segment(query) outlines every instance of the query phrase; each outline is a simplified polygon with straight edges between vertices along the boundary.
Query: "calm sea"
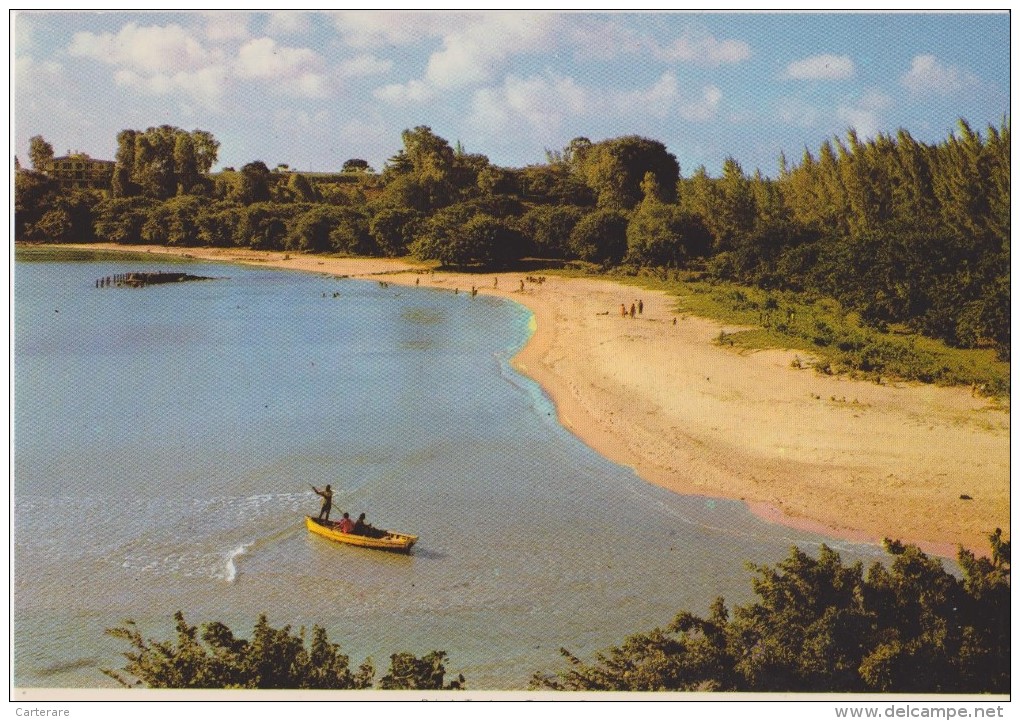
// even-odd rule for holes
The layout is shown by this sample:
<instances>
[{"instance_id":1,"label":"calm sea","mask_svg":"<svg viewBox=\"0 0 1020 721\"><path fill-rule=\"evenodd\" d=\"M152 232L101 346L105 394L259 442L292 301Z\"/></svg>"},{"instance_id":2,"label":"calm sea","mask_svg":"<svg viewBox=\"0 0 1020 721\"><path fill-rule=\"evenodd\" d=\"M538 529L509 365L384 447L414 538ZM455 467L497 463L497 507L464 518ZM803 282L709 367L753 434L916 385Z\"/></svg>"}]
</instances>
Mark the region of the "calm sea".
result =
<instances>
[{"instance_id":1,"label":"calm sea","mask_svg":"<svg viewBox=\"0 0 1020 721\"><path fill-rule=\"evenodd\" d=\"M759 521L741 503L675 495L639 480L630 470L607 462L563 429L542 389L512 370L508 362L530 335L530 312L503 300L276 270L198 263L181 265L123 258L40 260L19 256L14 268L14 685L24 687L114 687L99 668L121 668L126 645L103 632L131 618L149 638L171 638L177 609L193 624L219 619L245 638L263 611L273 627L322 625L356 664L371 656L381 676L394 652L447 651L449 673L464 673L470 689L524 689L533 673L561 668L560 646L586 658L636 632L668 623L682 608L704 614L716 596L743 603L751 597L745 561L776 563L795 543L813 552L822 538ZM320 508L309 485L335 488L334 514L367 512L369 522L421 536L410 557L341 546L307 533L302 519ZM185 270L214 280L133 289L95 288L95 279L134 270ZM829 542L857 557L880 558L876 548Z\"/></svg>"}]
</instances>

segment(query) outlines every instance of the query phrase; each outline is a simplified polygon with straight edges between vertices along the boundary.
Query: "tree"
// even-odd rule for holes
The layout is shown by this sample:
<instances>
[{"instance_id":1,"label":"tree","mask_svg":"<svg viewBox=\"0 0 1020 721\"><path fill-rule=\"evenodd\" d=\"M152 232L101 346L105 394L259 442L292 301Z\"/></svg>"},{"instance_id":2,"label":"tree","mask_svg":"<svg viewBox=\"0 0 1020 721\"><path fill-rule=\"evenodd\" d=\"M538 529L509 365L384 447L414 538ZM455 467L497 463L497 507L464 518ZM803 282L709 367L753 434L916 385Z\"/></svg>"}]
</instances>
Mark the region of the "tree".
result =
<instances>
[{"instance_id":1,"label":"tree","mask_svg":"<svg viewBox=\"0 0 1020 721\"><path fill-rule=\"evenodd\" d=\"M300 202L315 202L321 200L320 196L315 189L304 175L299 173L293 173L289 176L287 187L294 199Z\"/></svg>"},{"instance_id":2,"label":"tree","mask_svg":"<svg viewBox=\"0 0 1020 721\"><path fill-rule=\"evenodd\" d=\"M16 240L27 240L34 239L34 226L53 205L58 194L57 182L42 173L33 171L16 172L14 178L14 236Z\"/></svg>"},{"instance_id":3,"label":"tree","mask_svg":"<svg viewBox=\"0 0 1020 721\"><path fill-rule=\"evenodd\" d=\"M386 255L390 257L397 257L405 254L419 231L423 217L419 212L410 208L383 208L370 220L369 231L377 247Z\"/></svg>"},{"instance_id":4,"label":"tree","mask_svg":"<svg viewBox=\"0 0 1020 721\"><path fill-rule=\"evenodd\" d=\"M618 264L627 252L626 232L628 223L628 216L619 210L603 209L588 214L579 220L570 235L570 246L573 253L582 260L597 263Z\"/></svg>"},{"instance_id":5,"label":"tree","mask_svg":"<svg viewBox=\"0 0 1020 721\"><path fill-rule=\"evenodd\" d=\"M651 173L661 190L663 202L676 202L676 187L679 176L679 165L674 155L668 152L662 143L638 136L626 136L586 146L581 144L572 152L577 159L574 165L578 174L597 194L599 207L622 209L632 209L642 200L641 185L647 173Z\"/></svg>"},{"instance_id":6,"label":"tree","mask_svg":"<svg viewBox=\"0 0 1020 721\"><path fill-rule=\"evenodd\" d=\"M239 201L246 204L265 202L271 200L270 189L271 172L263 161L254 161L243 165L240 172L241 180L239 191Z\"/></svg>"},{"instance_id":7,"label":"tree","mask_svg":"<svg viewBox=\"0 0 1020 721\"><path fill-rule=\"evenodd\" d=\"M192 135L184 133L180 133L175 136L174 155L174 169L177 181L177 194L193 194L195 190L200 188L199 183L200 174L198 168L198 163Z\"/></svg>"},{"instance_id":8,"label":"tree","mask_svg":"<svg viewBox=\"0 0 1020 721\"><path fill-rule=\"evenodd\" d=\"M594 663L585 663L564 649L570 668L553 676L534 675L531 686L561 690L701 690L781 692L1008 693L1010 686L1010 550L999 529L991 536L992 558L980 559L961 548L958 554L963 579L945 571L941 563L912 546L886 540L885 547L894 560L889 567L877 562L865 574L862 563L844 564L838 553L823 545L815 559L796 548L777 566L753 566L755 601L728 612L722 598L715 601L707 618L682 611L668 627L630 636L622 645L598 654Z\"/></svg>"},{"instance_id":9,"label":"tree","mask_svg":"<svg viewBox=\"0 0 1020 721\"><path fill-rule=\"evenodd\" d=\"M199 232L198 217L201 205L198 199L193 196L178 196L155 205L149 211L148 216L142 227L141 234L144 241L151 244L181 246L195 246L199 244Z\"/></svg>"},{"instance_id":10,"label":"tree","mask_svg":"<svg viewBox=\"0 0 1020 721\"><path fill-rule=\"evenodd\" d=\"M425 232L414 244L410 250L420 259L435 259L448 266L459 267L479 266L486 269L503 267L523 256L524 238L519 232L509 226L505 221L483 213L476 213L465 218L467 214L474 213L474 209L467 203L445 209L431 220Z\"/></svg>"},{"instance_id":11,"label":"tree","mask_svg":"<svg viewBox=\"0 0 1020 721\"><path fill-rule=\"evenodd\" d=\"M124 244L140 243L142 239L142 230L147 220L153 201L140 197L114 197L105 199L98 204L95 210L94 228L97 241Z\"/></svg>"},{"instance_id":12,"label":"tree","mask_svg":"<svg viewBox=\"0 0 1020 721\"><path fill-rule=\"evenodd\" d=\"M39 172L45 171L54 156L54 151L52 145L45 140L41 135L37 135L30 138L29 144L29 156L33 169Z\"/></svg>"},{"instance_id":13,"label":"tree","mask_svg":"<svg viewBox=\"0 0 1020 721\"><path fill-rule=\"evenodd\" d=\"M107 630L108 634L129 643L129 650L123 653L128 662L122 670L102 669L104 673L125 687L172 688L202 688L354 690L371 688L376 670L369 659L354 670L339 645L329 641L326 630L318 625L313 626L309 645L304 628L295 634L288 625L278 630L270 626L264 613L259 616L250 640L236 638L227 626L219 622L206 623L200 628L187 624L180 611L175 614L176 640L158 641L144 638L133 621ZM445 653L434 651L419 659L408 653L393 654L388 674L379 682L379 688L417 690L462 689L464 682L463 676L445 685Z\"/></svg>"},{"instance_id":14,"label":"tree","mask_svg":"<svg viewBox=\"0 0 1020 721\"><path fill-rule=\"evenodd\" d=\"M362 159L358 159L352 158L345 161L342 167L342 172L347 173L369 173L373 172L368 162Z\"/></svg>"},{"instance_id":15,"label":"tree","mask_svg":"<svg viewBox=\"0 0 1020 721\"><path fill-rule=\"evenodd\" d=\"M140 194L140 187L132 180L135 164L136 136L137 132L132 130L123 130L117 134L117 148L114 172L112 179L112 190L115 197L130 197Z\"/></svg>"},{"instance_id":16,"label":"tree","mask_svg":"<svg viewBox=\"0 0 1020 721\"><path fill-rule=\"evenodd\" d=\"M560 205L540 205L532 208L525 213L521 221L521 226L531 241L532 250L538 257L549 258L565 258L573 256L569 241L573 229L584 214L584 210L578 206Z\"/></svg>"}]
</instances>

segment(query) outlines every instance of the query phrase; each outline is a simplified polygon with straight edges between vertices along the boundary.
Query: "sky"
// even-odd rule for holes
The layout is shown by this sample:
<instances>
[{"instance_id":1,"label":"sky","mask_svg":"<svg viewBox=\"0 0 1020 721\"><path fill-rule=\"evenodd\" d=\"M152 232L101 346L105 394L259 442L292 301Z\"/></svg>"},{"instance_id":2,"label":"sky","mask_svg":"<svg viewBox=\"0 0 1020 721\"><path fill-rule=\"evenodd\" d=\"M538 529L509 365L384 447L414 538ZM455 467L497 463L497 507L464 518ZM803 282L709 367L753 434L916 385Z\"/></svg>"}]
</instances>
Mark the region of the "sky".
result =
<instances>
[{"instance_id":1,"label":"sky","mask_svg":"<svg viewBox=\"0 0 1020 721\"><path fill-rule=\"evenodd\" d=\"M864 139L903 128L923 142L942 142L963 117L977 130L1000 125L1010 112L1010 19L1008 13L850 13L612 12L372 12L224 12L16 11L12 31L12 142L14 154L27 166L29 138L41 134L60 156L70 151L113 160L118 131L164 125L210 131L221 143L217 168L238 167L255 160L311 172L336 171L350 158L365 159L378 171L401 147L401 131L422 125L468 152L485 154L496 165L515 168L543 162L579 135L595 141L634 134L660 141L676 156L686 177L702 166L717 176L726 157L735 158L746 171L776 176L780 152L792 163L852 127Z\"/></svg>"}]
</instances>

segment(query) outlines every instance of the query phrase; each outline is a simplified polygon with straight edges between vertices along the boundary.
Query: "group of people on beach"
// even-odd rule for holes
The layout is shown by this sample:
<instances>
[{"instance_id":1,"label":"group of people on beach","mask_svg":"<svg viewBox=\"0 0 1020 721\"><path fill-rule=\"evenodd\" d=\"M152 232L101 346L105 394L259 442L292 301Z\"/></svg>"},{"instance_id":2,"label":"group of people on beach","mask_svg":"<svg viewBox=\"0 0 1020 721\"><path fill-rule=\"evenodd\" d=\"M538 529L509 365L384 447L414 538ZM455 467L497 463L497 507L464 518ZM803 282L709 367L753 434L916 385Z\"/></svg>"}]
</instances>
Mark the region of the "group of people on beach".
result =
<instances>
[{"instance_id":1,"label":"group of people on beach","mask_svg":"<svg viewBox=\"0 0 1020 721\"><path fill-rule=\"evenodd\" d=\"M376 538L384 536L385 532L378 529L367 523L365 513L361 513L356 521L352 521L348 512L344 512L339 522L330 522L329 517L332 507L332 498L333 494L330 484L327 484L324 489L320 490L312 486L313 491L324 499L323 500L318 519L344 533L366 536Z\"/></svg>"},{"instance_id":2,"label":"group of people on beach","mask_svg":"<svg viewBox=\"0 0 1020 721\"><path fill-rule=\"evenodd\" d=\"M621 316L626 317L635 318L637 314L643 314L643 300L638 299L630 305L629 313L625 304L621 303Z\"/></svg>"}]
</instances>

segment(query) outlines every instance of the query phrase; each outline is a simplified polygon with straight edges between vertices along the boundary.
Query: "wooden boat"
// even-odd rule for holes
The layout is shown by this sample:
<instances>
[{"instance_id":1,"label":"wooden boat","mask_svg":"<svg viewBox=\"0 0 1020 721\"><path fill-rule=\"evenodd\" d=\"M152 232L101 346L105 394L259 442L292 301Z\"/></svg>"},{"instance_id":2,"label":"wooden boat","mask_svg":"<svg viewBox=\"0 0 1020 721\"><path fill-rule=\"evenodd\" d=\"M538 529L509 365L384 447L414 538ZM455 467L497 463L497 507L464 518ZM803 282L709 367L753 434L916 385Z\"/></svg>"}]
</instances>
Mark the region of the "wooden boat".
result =
<instances>
[{"instance_id":1,"label":"wooden boat","mask_svg":"<svg viewBox=\"0 0 1020 721\"><path fill-rule=\"evenodd\" d=\"M334 541L367 548L403 553L409 553L411 548L418 540L418 536L392 531L377 531L383 536L375 537L351 533L343 533L337 528L338 524L333 522L320 520L310 516L306 516L306 527L312 532Z\"/></svg>"}]
</instances>

